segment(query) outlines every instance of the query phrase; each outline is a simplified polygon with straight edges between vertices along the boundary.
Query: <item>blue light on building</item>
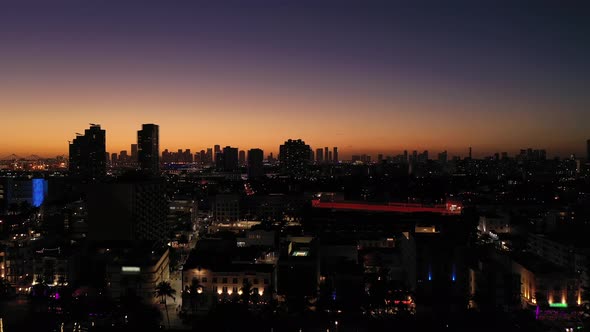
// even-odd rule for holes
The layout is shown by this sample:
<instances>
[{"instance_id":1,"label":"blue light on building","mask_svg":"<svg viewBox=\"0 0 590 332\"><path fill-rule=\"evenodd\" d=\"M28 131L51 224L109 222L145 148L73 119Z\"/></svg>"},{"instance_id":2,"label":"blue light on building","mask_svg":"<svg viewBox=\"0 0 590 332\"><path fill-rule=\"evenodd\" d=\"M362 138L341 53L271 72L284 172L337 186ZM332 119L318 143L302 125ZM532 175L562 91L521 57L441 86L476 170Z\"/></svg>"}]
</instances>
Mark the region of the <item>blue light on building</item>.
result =
<instances>
[{"instance_id":1,"label":"blue light on building","mask_svg":"<svg viewBox=\"0 0 590 332\"><path fill-rule=\"evenodd\" d=\"M432 269L430 265L429 264L428 273L428 280L431 281L432 279Z\"/></svg>"},{"instance_id":2,"label":"blue light on building","mask_svg":"<svg viewBox=\"0 0 590 332\"><path fill-rule=\"evenodd\" d=\"M47 187L46 186L46 180L42 179L32 179L32 205L35 207L40 207L42 204L44 200L46 192Z\"/></svg>"},{"instance_id":3,"label":"blue light on building","mask_svg":"<svg viewBox=\"0 0 590 332\"><path fill-rule=\"evenodd\" d=\"M451 279L452 281L456 281L456 268L454 263L452 266L452 272Z\"/></svg>"}]
</instances>

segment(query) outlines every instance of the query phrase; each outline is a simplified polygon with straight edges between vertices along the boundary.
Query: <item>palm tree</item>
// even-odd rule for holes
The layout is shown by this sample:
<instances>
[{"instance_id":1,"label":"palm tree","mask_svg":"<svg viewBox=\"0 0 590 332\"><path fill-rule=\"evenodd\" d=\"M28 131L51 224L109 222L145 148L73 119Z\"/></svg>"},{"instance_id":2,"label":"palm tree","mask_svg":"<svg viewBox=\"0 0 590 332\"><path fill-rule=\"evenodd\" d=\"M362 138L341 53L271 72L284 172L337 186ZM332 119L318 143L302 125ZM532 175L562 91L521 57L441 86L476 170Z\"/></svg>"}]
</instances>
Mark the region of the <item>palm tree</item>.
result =
<instances>
[{"instance_id":1,"label":"palm tree","mask_svg":"<svg viewBox=\"0 0 590 332\"><path fill-rule=\"evenodd\" d=\"M252 292L252 284L248 281L244 283L241 289L240 288L241 293L240 295L243 302L245 303L246 307L248 307Z\"/></svg>"},{"instance_id":2,"label":"palm tree","mask_svg":"<svg viewBox=\"0 0 590 332\"><path fill-rule=\"evenodd\" d=\"M174 294L175 295L176 294L176 290L171 287L170 283L166 281L161 281L156 287L155 297L160 297L161 299L161 303L163 303L165 307L168 323L170 329L170 323L166 300L168 296L169 297L173 298L175 300Z\"/></svg>"}]
</instances>

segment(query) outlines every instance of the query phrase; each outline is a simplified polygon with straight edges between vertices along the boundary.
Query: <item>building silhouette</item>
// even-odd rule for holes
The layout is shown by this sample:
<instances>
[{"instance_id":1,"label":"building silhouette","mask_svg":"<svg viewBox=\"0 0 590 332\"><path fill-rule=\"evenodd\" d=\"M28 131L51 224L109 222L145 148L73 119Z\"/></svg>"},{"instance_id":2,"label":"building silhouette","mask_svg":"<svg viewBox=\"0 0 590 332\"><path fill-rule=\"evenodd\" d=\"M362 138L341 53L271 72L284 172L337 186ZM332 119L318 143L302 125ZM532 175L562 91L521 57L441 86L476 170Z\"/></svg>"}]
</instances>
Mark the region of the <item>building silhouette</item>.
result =
<instances>
[{"instance_id":1,"label":"building silhouette","mask_svg":"<svg viewBox=\"0 0 590 332\"><path fill-rule=\"evenodd\" d=\"M158 175L160 170L159 157L159 126L154 124L142 124L142 130L138 130L138 161L140 169L147 174Z\"/></svg>"},{"instance_id":2,"label":"building silhouette","mask_svg":"<svg viewBox=\"0 0 590 332\"><path fill-rule=\"evenodd\" d=\"M219 153L221 153L221 150L220 145L214 145L213 153L213 157L215 158L214 162L215 160L217 163L217 158Z\"/></svg>"},{"instance_id":3,"label":"building silhouette","mask_svg":"<svg viewBox=\"0 0 590 332\"><path fill-rule=\"evenodd\" d=\"M303 140L299 139L295 140L289 139L280 146L279 159L281 167L281 171L286 174L296 177L303 176L310 161L311 153L311 149Z\"/></svg>"},{"instance_id":4,"label":"building silhouette","mask_svg":"<svg viewBox=\"0 0 590 332\"><path fill-rule=\"evenodd\" d=\"M246 163L246 152L244 150L240 150L239 153L239 162L240 166L245 165Z\"/></svg>"},{"instance_id":5,"label":"building silhouette","mask_svg":"<svg viewBox=\"0 0 590 332\"><path fill-rule=\"evenodd\" d=\"M322 148L318 148L317 150L316 148L316 155L315 153L316 158L316 162L319 163L323 163L324 160L323 155L323 150Z\"/></svg>"},{"instance_id":6,"label":"building silhouette","mask_svg":"<svg viewBox=\"0 0 590 332\"><path fill-rule=\"evenodd\" d=\"M91 124L90 128L85 130L84 135L79 135L69 144L69 169L71 176L79 178L88 181L95 181L103 178L106 174L106 131L101 129L100 125Z\"/></svg>"},{"instance_id":7,"label":"building silhouette","mask_svg":"<svg viewBox=\"0 0 590 332\"><path fill-rule=\"evenodd\" d=\"M160 242L166 240L166 218L168 211L168 204L165 194L165 183L159 179L148 179L140 178L123 178L113 183L100 183L92 185L86 190L88 215L88 238L95 241L101 241L124 240L128 241L139 240L149 240Z\"/></svg>"},{"instance_id":8,"label":"building silhouette","mask_svg":"<svg viewBox=\"0 0 590 332\"><path fill-rule=\"evenodd\" d=\"M234 148L229 146L227 146L223 148L223 170L227 172L230 172L235 171L239 168L238 148Z\"/></svg>"},{"instance_id":9,"label":"building silhouette","mask_svg":"<svg viewBox=\"0 0 590 332\"><path fill-rule=\"evenodd\" d=\"M337 147L333 147L333 152L332 159L333 163L338 163L339 161L338 153L338 149Z\"/></svg>"},{"instance_id":10,"label":"building silhouette","mask_svg":"<svg viewBox=\"0 0 590 332\"><path fill-rule=\"evenodd\" d=\"M264 155L263 150L255 148L248 151L248 177L251 178L259 177L264 175L263 165L263 161Z\"/></svg>"},{"instance_id":11,"label":"building silhouette","mask_svg":"<svg viewBox=\"0 0 590 332\"><path fill-rule=\"evenodd\" d=\"M131 144L131 160L133 163L137 163L138 161L138 145L136 144Z\"/></svg>"}]
</instances>

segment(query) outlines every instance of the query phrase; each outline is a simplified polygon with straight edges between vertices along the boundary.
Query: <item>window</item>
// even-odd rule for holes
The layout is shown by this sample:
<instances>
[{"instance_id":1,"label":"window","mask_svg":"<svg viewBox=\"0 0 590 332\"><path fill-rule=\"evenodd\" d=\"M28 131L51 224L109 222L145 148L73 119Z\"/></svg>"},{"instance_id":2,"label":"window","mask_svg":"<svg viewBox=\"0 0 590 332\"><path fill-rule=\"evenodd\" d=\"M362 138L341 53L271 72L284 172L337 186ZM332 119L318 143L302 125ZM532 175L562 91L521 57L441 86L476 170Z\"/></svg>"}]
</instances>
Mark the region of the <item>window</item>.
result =
<instances>
[{"instance_id":1,"label":"window","mask_svg":"<svg viewBox=\"0 0 590 332\"><path fill-rule=\"evenodd\" d=\"M227 283L227 278L225 277L223 278L222 279L222 283Z\"/></svg>"},{"instance_id":2,"label":"window","mask_svg":"<svg viewBox=\"0 0 590 332\"><path fill-rule=\"evenodd\" d=\"M233 287L232 292L233 290L233 294L237 294L238 290L238 288L237 287Z\"/></svg>"},{"instance_id":3,"label":"window","mask_svg":"<svg viewBox=\"0 0 590 332\"><path fill-rule=\"evenodd\" d=\"M227 293L228 287L224 286L222 289L222 293Z\"/></svg>"},{"instance_id":4,"label":"window","mask_svg":"<svg viewBox=\"0 0 590 332\"><path fill-rule=\"evenodd\" d=\"M237 284L238 282L238 278L233 278L232 282L233 280L233 284Z\"/></svg>"},{"instance_id":5,"label":"window","mask_svg":"<svg viewBox=\"0 0 590 332\"><path fill-rule=\"evenodd\" d=\"M212 280L213 283L217 283L217 277L213 277Z\"/></svg>"},{"instance_id":6,"label":"window","mask_svg":"<svg viewBox=\"0 0 590 332\"><path fill-rule=\"evenodd\" d=\"M205 277L203 277L202 280L203 283L206 283L207 282L207 278Z\"/></svg>"},{"instance_id":7,"label":"window","mask_svg":"<svg viewBox=\"0 0 590 332\"><path fill-rule=\"evenodd\" d=\"M264 284L267 285L269 284L269 279L265 278L264 280Z\"/></svg>"},{"instance_id":8,"label":"window","mask_svg":"<svg viewBox=\"0 0 590 332\"><path fill-rule=\"evenodd\" d=\"M258 284L258 279L256 278L253 279L253 284Z\"/></svg>"}]
</instances>

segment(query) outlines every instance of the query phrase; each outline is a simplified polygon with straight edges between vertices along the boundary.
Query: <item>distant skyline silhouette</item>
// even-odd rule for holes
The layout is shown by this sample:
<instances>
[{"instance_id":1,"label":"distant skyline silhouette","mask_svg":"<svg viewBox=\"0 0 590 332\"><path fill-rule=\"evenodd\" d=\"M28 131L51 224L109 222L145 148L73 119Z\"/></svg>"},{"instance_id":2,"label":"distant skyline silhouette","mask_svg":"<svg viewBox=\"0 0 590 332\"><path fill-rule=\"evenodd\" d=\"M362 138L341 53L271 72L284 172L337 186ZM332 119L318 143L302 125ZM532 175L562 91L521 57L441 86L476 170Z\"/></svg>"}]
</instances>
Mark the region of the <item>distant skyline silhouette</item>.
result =
<instances>
[{"instance_id":1,"label":"distant skyline silhouette","mask_svg":"<svg viewBox=\"0 0 590 332\"><path fill-rule=\"evenodd\" d=\"M313 1L257 1L205 4L197 2L167 3L107 1L92 3L53 1L49 3L13 3L0 6L0 156L12 154L49 156L67 153L67 142L94 121L107 130L107 151L114 152L130 148L142 123L160 124L160 148L198 150L218 144L247 149L257 147L276 154L279 144L289 138L302 138L313 147L338 146L344 159L355 153L392 154L407 150L449 151L449 155L465 155L469 145L477 157L503 151L513 154L521 148L546 148L549 156L585 155L585 142L590 136L590 95L587 88L590 82L590 24L584 8L546 1L434 4L420 7L383 2Z\"/></svg>"}]
</instances>

